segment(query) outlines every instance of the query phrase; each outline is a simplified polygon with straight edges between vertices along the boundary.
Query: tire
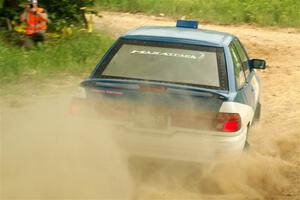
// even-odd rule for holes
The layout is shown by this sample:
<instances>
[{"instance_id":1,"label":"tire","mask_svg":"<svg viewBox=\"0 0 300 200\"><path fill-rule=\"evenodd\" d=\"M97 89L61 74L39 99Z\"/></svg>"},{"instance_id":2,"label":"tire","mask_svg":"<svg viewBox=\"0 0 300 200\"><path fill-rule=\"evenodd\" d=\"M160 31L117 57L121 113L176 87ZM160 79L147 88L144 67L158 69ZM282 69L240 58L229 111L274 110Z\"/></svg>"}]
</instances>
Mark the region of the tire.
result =
<instances>
[{"instance_id":1,"label":"tire","mask_svg":"<svg viewBox=\"0 0 300 200\"><path fill-rule=\"evenodd\" d=\"M247 152L250 148L250 143L248 141L249 136L248 138L249 135L249 130L250 128L248 124L247 128L247 132L245 144L243 150Z\"/></svg>"},{"instance_id":2,"label":"tire","mask_svg":"<svg viewBox=\"0 0 300 200\"><path fill-rule=\"evenodd\" d=\"M249 152L250 146L250 145L248 141L246 140L244 147L244 149L243 150L247 152L248 150Z\"/></svg>"},{"instance_id":3,"label":"tire","mask_svg":"<svg viewBox=\"0 0 300 200\"><path fill-rule=\"evenodd\" d=\"M259 122L261 117L261 104L262 103L258 102L255 112L254 116L254 120L257 122Z\"/></svg>"}]
</instances>

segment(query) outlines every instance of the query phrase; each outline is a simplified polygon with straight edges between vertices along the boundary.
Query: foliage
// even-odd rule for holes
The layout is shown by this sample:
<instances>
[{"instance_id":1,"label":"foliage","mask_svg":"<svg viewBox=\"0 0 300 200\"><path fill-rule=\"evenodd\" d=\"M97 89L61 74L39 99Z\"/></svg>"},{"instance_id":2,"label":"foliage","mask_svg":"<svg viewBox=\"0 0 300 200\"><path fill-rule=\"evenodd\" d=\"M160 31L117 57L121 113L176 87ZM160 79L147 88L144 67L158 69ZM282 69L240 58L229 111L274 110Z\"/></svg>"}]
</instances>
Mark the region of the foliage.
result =
<instances>
[{"instance_id":1,"label":"foliage","mask_svg":"<svg viewBox=\"0 0 300 200\"><path fill-rule=\"evenodd\" d=\"M300 0L208 0L210 1L204 0L96 0L96 2L101 9L109 9L118 11L135 12L145 12L151 14L158 14L162 13L177 17L185 16L191 18L200 18L204 20L225 23L256 23L256 24L272 26L276 25L288 27L300 27Z\"/></svg>"},{"instance_id":2,"label":"foliage","mask_svg":"<svg viewBox=\"0 0 300 200\"><path fill-rule=\"evenodd\" d=\"M83 12L82 8L85 7L94 5L94 0L59 0L61 1L53 0L39 0L39 5L47 10L50 19L49 24L49 28L53 30L59 30L66 26L71 26L76 25L83 22ZM0 8L0 17L4 17L8 18L13 21L19 21L20 15L24 8L27 1L25 0L7 0L5 6L5 1L3 0L3 3L0 5L4 8ZM11 4L17 4L17 6L11 6Z\"/></svg>"},{"instance_id":3,"label":"foliage","mask_svg":"<svg viewBox=\"0 0 300 200\"><path fill-rule=\"evenodd\" d=\"M19 2L16 0L2 0L0 3L0 19L3 18L7 18L11 20L18 20L19 18L19 14L21 11L21 7L18 6Z\"/></svg>"},{"instance_id":4,"label":"foliage","mask_svg":"<svg viewBox=\"0 0 300 200\"><path fill-rule=\"evenodd\" d=\"M21 47L13 46L5 41L1 32L0 37L0 85L3 86L18 81L43 79L61 74L76 75L81 75L86 72L89 72L96 64L108 48L110 47L112 40L103 34L97 33L75 32L73 35L62 39L50 41L46 43L38 45L35 49L29 51Z\"/></svg>"},{"instance_id":5,"label":"foliage","mask_svg":"<svg viewBox=\"0 0 300 200\"><path fill-rule=\"evenodd\" d=\"M59 30L66 26L70 26L75 25L78 23L82 22L82 8L89 6L93 6L94 4L94 0L59 0L61 1L53 0L40 0L40 4L46 8L51 22L50 24L50 28L52 28L56 30Z\"/></svg>"}]
</instances>

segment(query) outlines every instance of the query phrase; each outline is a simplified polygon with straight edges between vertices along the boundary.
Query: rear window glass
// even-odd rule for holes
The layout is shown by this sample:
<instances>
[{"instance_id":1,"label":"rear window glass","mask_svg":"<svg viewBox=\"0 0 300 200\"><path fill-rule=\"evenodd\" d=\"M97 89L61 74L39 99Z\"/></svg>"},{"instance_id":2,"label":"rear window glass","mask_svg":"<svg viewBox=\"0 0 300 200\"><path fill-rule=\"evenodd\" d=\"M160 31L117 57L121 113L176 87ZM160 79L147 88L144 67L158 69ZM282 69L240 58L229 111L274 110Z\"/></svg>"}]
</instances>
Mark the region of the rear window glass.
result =
<instances>
[{"instance_id":1,"label":"rear window glass","mask_svg":"<svg viewBox=\"0 0 300 200\"><path fill-rule=\"evenodd\" d=\"M218 48L213 48L194 46L181 46L169 44L162 44L156 45L152 43L124 43L120 44L108 59L109 61L104 63L100 70L96 74L97 77L107 77L122 78L168 82L183 84L199 85L216 88L224 88L224 73L225 64L224 53Z\"/></svg>"}]
</instances>

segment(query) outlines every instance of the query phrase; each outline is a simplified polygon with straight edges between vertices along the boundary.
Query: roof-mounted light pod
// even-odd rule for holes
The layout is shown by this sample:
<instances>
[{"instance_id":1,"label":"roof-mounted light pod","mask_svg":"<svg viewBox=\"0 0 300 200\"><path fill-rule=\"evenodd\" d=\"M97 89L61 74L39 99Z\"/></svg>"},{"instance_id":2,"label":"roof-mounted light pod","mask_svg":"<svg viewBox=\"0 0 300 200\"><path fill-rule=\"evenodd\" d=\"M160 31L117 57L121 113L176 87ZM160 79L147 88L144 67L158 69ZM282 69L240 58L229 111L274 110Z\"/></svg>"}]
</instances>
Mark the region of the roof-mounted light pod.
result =
<instances>
[{"instance_id":1,"label":"roof-mounted light pod","mask_svg":"<svg viewBox=\"0 0 300 200\"><path fill-rule=\"evenodd\" d=\"M194 20L177 20L176 28L177 27L183 28L187 28L198 29L199 22Z\"/></svg>"}]
</instances>

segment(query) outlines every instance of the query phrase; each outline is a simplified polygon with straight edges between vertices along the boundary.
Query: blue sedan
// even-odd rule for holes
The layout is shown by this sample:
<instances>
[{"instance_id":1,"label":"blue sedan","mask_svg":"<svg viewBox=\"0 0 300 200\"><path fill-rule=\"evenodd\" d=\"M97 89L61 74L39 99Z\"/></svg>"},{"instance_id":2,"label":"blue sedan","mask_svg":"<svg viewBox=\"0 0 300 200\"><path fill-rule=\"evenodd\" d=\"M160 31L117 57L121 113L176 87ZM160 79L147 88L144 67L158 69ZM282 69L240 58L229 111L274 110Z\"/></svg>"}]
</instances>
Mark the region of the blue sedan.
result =
<instances>
[{"instance_id":1,"label":"blue sedan","mask_svg":"<svg viewBox=\"0 0 300 200\"><path fill-rule=\"evenodd\" d=\"M176 27L163 27L159 26L141 27L130 31L123 35L117 40L98 64L87 80L83 81L73 100L72 107L72 113L91 113L101 122L106 122L123 128L127 131L115 137L130 155L200 162L204 160L217 159L239 154L248 145L247 138L250 127L254 121L259 119L261 106L260 101L260 80L255 69L264 69L266 65L265 60L255 59L250 59L239 39L231 34L201 29L196 21L178 20Z\"/></svg>"}]
</instances>

